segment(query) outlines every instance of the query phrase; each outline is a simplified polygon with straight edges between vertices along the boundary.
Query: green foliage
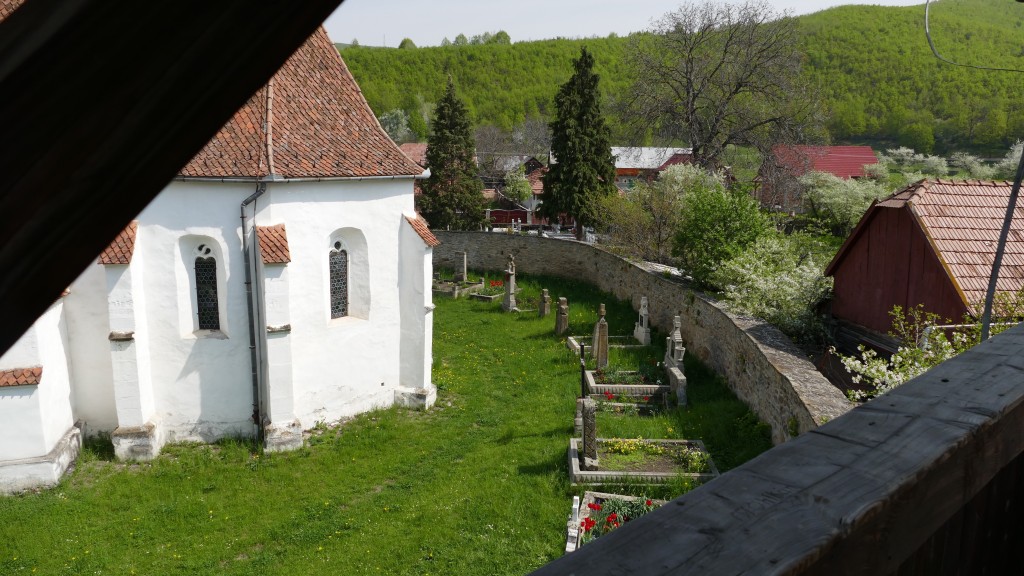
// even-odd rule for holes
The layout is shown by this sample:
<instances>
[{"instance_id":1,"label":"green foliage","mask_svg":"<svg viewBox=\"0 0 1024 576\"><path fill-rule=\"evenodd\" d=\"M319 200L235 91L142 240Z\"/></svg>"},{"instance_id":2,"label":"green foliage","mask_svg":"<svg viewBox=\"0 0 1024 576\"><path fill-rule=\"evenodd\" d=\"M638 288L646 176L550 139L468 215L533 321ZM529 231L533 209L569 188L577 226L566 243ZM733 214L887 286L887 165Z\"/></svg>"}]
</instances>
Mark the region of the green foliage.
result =
<instances>
[{"instance_id":1,"label":"green foliage","mask_svg":"<svg viewBox=\"0 0 1024 576\"><path fill-rule=\"evenodd\" d=\"M571 216L577 221L577 238L583 239L583 228L597 223L600 198L614 192L615 167L610 144L610 134L601 111L598 92L599 78L593 69L594 58L585 48L581 48L580 57L573 62L574 74L561 86L555 99L556 116L551 124L552 140L552 153L555 158L543 180L544 200L539 212L554 221L563 213Z\"/></svg>"},{"instance_id":2,"label":"green foliage","mask_svg":"<svg viewBox=\"0 0 1024 576\"><path fill-rule=\"evenodd\" d=\"M859 221L872 202L890 194L890 188L872 179L843 179L826 172L811 171L798 179L803 188L802 201L806 216L817 221L824 229L832 231L836 236L846 237Z\"/></svg>"},{"instance_id":3,"label":"green foliage","mask_svg":"<svg viewBox=\"0 0 1024 576\"><path fill-rule=\"evenodd\" d=\"M378 119L381 125L395 143L402 143L407 142L413 139L413 134L409 127L409 114L404 110L400 109L396 109L385 113Z\"/></svg>"},{"instance_id":4,"label":"green foliage","mask_svg":"<svg viewBox=\"0 0 1024 576\"><path fill-rule=\"evenodd\" d=\"M525 175L525 167L521 165L515 169L511 170L505 175L503 192L506 197L520 204L526 201L532 194L532 188L528 180Z\"/></svg>"},{"instance_id":5,"label":"green foliage","mask_svg":"<svg viewBox=\"0 0 1024 576\"><path fill-rule=\"evenodd\" d=\"M881 357L875 350L859 345L857 356L847 356L837 353L833 347L831 352L838 356L855 383L869 385L869 389L848 391L848 395L855 400L866 400L887 392L920 375L937 365L981 343L981 322L967 317L962 325L951 326L950 319L943 320L936 314L926 311L923 304L905 310L897 305L888 313L892 319L892 327L889 334L903 343L890 358ZM1004 319L991 325L991 334L995 335L1009 328L1024 316L1024 293L999 293L993 307L993 317Z\"/></svg>"},{"instance_id":6,"label":"green foliage","mask_svg":"<svg viewBox=\"0 0 1024 576\"><path fill-rule=\"evenodd\" d=\"M404 38L400 43L398 47L400 49L415 49L416 47L415 43L409 38Z\"/></svg>"},{"instance_id":7,"label":"green foliage","mask_svg":"<svg viewBox=\"0 0 1024 576\"><path fill-rule=\"evenodd\" d=\"M569 78L572 70L571 63L584 44L594 56L594 70L601 76L600 95L603 104L609 103L624 91L628 84L627 69L624 61L625 39L549 40L503 44L496 41L486 44L473 45L463 36L464 44L435 47L422 46L412 50L348 47L342 49L341 53L373 110L378 114L397 108L405 109L412 115L417 99L433 104L442 96L447 71L459 79L460 94L465 100L475 125L494 125L506 131L531 118L550 118L553 114L553 100L559 86ZM609 119L613 130L619 123L614 116ZM500 30L491 40L502 38Z\"/></svg>"},{"instance_id":8,"label":"green foliage","mask_svg":"<svg viewBox=\"0 0 1024 576\"><path fill-rule=\"evenodd\" d=\"M775 142L812 139L820 132L820 107L814 88L806 85L801 69L802 57L798 50L800 35L796 21L773 11L769 3L752 0L730 3L707 0L692 0L654 21L651 32L633 36L629 44L628 59L633 81L624 99L626 118L637 134L655 134L661 138L684 141L691 147L694 163L714 169L722 166L722 154L729 145L745 145L767 152Z\"/></svg>"},{"instance_id":9,"label":"green foliage","mask_svg":"<svg viewBox=\"0 0 1024 576\"><path fill-rule=\"evenodd\" d=\"M581 544L586 544L630 521L640 517L657 508L660 505L643 495L631 500L619 498L610 498L600 499L599 503L589 504L587 517L581 522Z\"/></svg>"},{"instance_id":10,"label":"green foliage","mask_svg":"<svg viewBox=\"0 0 1024 576\"><path fill-rule=\"evenodd\" d=\"M456 94L453 82L449 77L446 93L435 108L431 134L427 145L426 160L431 172L430 177L422 183L423 194L419 198L420 212L431 225L439 229L474 230L482 226L485 220L481 181L477 174L471 125L465 106Z\"/></svg>"},{"instance_id":11,"label":"green foliage","mask_svg":"<svg viewBox=\"0 0 1024 576\"><path fill-rule=\"evenodd\" d=\"M721 288L731 308L762 318L800 342L811 343L820 341L824 334L822 318L816 313L818 305L831 294L832 278L822 276L827 259L828 249L812 249L813 240L803 235L786 236L776 233L769 233L762 236L737 256L725 262L712 276L712 282Z\"/></svg>"},{"instance_id":12,"label":"green foliage","mask_svg":"<svg viewBox=\"0 0 1024 576\"><path fill-rule=\"evenodd\" d=\"M673 251L696 282L707 285L712 283L712 275L722 263L735 257L770 229L769 220L760 212L758 203L745 189L727 189L720 185L698 185L687 191L683 199L681 223L675 234Z\"/></svg>"},{"instance_id":13,"label":"green foliage","mask_svg":"<svg viewBox=\"0 0 1024 576\"><path fill-rule=\"evenodd\" d=\"M922 7L840 6L797 18L804 79L820 89L828 112L828 127L834 141L872 142L880 147L902 144L928 152L929 129L937 153L947 154L959 149L990 156L1005 149L1024 132L1024 95L1017 75L994 73L946 65L935 59L922 39ZM552 100L558 85L565 81L567 66L584 42L595 57L595 70L602 76L602 100L609 103L627 92L631 75L626 60L630 38L611 36L603 38L472 45L463 34L452 45L403 50L348 46L341 52L373 109L379 114L399 107L413 113L406 100L420 98L429 103L439 100L446 70L457 76L475 122L508 128L532 116L550 116ZM1024 68L1018 39L1024 23L1024 5L984 0L943 0L932 7L932 33L941 52L963 63L1014 68ZM622 119L615 112L608 120L616 139L625 138Z\"/></svg>"},{"instance_id":14,"label":"green foliage","mask_svg":"<svg viewBox=\"0 0 1024 576\"><path fill-rule=\"evenodd\" d=\"M718 173L709 172L693 165L679 164L667 168L655 182L640 182L624 194L614 194L607 196L600 201L600 218L602 230L607 234L610 245L632 257L667 264L671 263L672 240L681 222L683 198L687 189L698 186L723 186L723 177Z\"/></svg>"}]
</instances>

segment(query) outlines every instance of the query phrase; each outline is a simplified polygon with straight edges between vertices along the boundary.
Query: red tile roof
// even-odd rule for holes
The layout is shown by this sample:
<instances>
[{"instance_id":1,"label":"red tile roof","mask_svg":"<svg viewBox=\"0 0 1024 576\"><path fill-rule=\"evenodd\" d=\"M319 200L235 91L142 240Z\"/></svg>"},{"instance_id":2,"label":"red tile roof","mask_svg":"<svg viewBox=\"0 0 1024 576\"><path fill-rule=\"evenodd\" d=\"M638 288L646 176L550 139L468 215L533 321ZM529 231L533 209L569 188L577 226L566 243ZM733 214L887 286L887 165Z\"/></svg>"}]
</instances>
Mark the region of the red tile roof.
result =
<instances>
[{"instance_id":1,"label":"red tile roof","mask_svg":"<svg viewBox=\"0 0 1024 576\"><path fill-rule=\"evenodd\" d=\"M41 382L42 366L35 367L0 370L0 387L6 387L32 385L37 385Z\"/></svg>"},{"instance_id":2,"label":"red tile roof","mask_svg":"<svg viewBox=\"0 0 1024 576\"><path fill-rule=\"evenodd\" d=\"M262 262L265 264L284 264L290 262L290 254L286 231L284 223L271 226L257 226L256 230Z\"/></svg>"},{"instance_id":3,"label":"red tile roof","mask_svg":"<svg viewBox=\"0 0 1024 576\"><path fill-rule=\"evenodd\" d=\"M420 166L426 169L426 155L427 143L405 143L398 146L406 156Z\"/></svg>"},{"instance_id":4,"label":"red tile roof","mask_svg":"<svg viewBox=\"0 0 1024 576\"><path fill-rule=\"evenodd\" d=\"M544 166L540 167L526 174L526 178L530 183L533 195L538 196L543 194L543 177L548 171L548 167Z\"/></svg>"},{"instance_id":5,"label":"red tile roof","mask_svg":"<svg viewBox=\"0 0 1024 576\"><path fill-rule=\"evenodd\" d=\"M129 265L133 255L137 232L138 224L138 220L133 220L126 228L122 230L106 249L99 256L98 263L106 265L114 264Z\"/></svg>"},{"instance_id":6,"label":"red tile roof","mask_svg":"<svg viewBox=\"0 0 1024 576\"><path fill-rule=\"evenodd\" d=\"M253 177L269 175L272 161L274 174L290 178L317 177L414 176L423 170L404 155L379 125L348 69L324 30L320 28L300 47L267 84L256 93L218 132L213 138L180 172L184 177ZM269 126L272 155L268 157L264 124Z\"/></svg>"},{"instance_id":7,"label":"red tile roof","mask_svg":"<svg viewBox=\"0 0 1024 576\"><path fill-rule=\"evenodd\" d=\"M773 153L777 162L781 165L786 167L797 177L811 171L817 171L829 173L841 178L861 177L866 176L864 166L878 163L877 157L872 149L868 146L822 146L778 145L773 148Z\"/></svg>"},{"instance_id":8,"label":"red tile roof","mask_svg":"<svg viewBox=\"0 0 1024 576\"><path fill-rule=\"evenodd\" d=\"M440 245L440 241L436 238L430 230L426 221L418 215L414 218L409 216L405 216L406 221L411 225L413 229L421 238L428 247L435 247Z\"/></svg>"},{"instance_id":9,"label":"red tile roof","mask_svg":"<svg viewBox=\"0 0 1024 576\"><path fill-rule=\"evenodd\" d=\"M1012 185L1008 182L922 180L875 204L871 207L825 271L830 276L858 235L868 228L868 223L877 211L884 208L908 208L922 228L954 283L963 296L965 305L970 309L984 299L994 259L995 252ZM1018 202L1011 227L997 285L998 292L1016 292L1024 288L1024 203Z\"/></svg>"}]
</instances>

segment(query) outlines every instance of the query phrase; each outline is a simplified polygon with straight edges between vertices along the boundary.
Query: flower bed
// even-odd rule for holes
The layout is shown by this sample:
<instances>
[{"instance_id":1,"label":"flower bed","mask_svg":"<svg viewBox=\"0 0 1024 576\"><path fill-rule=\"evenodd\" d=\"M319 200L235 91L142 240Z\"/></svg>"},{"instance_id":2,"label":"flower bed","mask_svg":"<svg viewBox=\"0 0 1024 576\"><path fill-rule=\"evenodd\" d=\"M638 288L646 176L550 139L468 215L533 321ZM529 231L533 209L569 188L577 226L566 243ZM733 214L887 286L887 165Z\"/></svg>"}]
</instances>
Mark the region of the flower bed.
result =
<instances>
[{"instance_id":1,"label":"flower bed","mask_svg":"<svg viewBox=\"0 0 1024 576\"><path fill-rule=\"evenodd\" d=\"M586 471L581 469L579 451L583 441L571 437L569 451L570 476L572 484L633 483L659 484L668 482L678 477L687 477L702 481L710 480L719 475L717 468L703 444L700 440L651 439L597 439L599 471Z\"/></svg>"},{"instance_id":2,"label":"flower bed","mask_svg":"<svg viewBox=\"0 0 1024 576\"><path fill-rule=\"evenodd\" d=\"M617 370L586 370L585 375L588 395L603 395L607 393L617 396L624 395L634 397L655 397L668 394L671 390L663 375L656 376L656 372L648 372ZM660 366L655 368L660 370Z\"/></svg>"},{"instance_id":3,"label":"flower bed","mask_svg":"<svg viewBox=\"0 0 1024 576\"><path fill-rule=\"evenodd\" d=\"M568 527L566 552L571 552L583 545L663 505L666 501L650 499L644 496L629 496L587 491L580 502L574 497L574 504Z\"/></svg>"}]
</instances>

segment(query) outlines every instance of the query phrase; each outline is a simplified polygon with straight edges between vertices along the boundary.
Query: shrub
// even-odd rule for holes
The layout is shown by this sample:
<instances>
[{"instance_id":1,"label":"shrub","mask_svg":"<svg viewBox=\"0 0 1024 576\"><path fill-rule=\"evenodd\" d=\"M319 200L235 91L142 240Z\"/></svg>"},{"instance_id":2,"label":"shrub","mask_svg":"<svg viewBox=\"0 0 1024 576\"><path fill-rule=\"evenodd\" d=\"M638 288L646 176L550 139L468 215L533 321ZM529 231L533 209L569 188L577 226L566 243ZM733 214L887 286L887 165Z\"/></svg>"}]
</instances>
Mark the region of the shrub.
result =
<instances>
[{"instance_id":1,"label":"shrub","mask_svg":"<svg viewBox=\"0 0 1024 576\"><path fill-rule=\"evenodd\" d=\"M822 275L825 262L805 248L801 249L796 239L778 234L762 236L744 252L723 264L713 277L714 283L721 288L730 308L762 318L799 341L812 342L820 338L824 332L823 323L814 310L831 292L832 280Z\"/></svg>"},{"instance_id":2,"label":"shrub","mask_svg":"<svg viewBox=\"0 0 1024 576\"><path fill-rule=\"evenodd\" d=\"M736 257L771 228L768 218L760 212L757 200L742 189L727 189L720 185L698 185L687 191L683 199L681 223L674 238L673 253L681 258L683 265L697 282L709 285L711 276L723 262Z\"/></svg>"}]
</instances>

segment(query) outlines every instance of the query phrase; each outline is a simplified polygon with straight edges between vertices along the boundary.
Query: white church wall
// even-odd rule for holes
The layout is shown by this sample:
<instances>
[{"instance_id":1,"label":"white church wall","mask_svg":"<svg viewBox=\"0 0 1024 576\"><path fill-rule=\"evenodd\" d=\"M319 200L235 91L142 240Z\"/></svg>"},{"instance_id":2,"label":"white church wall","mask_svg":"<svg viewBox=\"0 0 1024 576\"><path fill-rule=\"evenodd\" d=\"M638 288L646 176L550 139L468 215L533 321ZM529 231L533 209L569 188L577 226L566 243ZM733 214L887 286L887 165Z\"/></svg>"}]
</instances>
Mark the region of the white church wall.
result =
<instances>
[{"instance_id":1,"label":"white church wall","mask_svg":"<svg viewBox=\"0 0 1024 576\"><path fill-rule=\"evenodd\" d=\"M228 435L251 435L253 430L247 316L239 212L240 203L256 189L253 183L189 182L174 181L139 216L139 239L135 252L143 261L147 304L146 318L155 413L154 422L168 441L209 441ZM216 260L218 305L220 324L219 330L203 330L198 327L195 287L195 257L200 247Z\"/></svg>"},{"instance_id":2,"label":"white church wall","mask_svg":"<svg viewBox=\"0 0 1024 576\"><path fill-rule=\"evenodd\" d=\"M320 420L330 421L393 403L395 391L400 385L400 364L401 313L399 287L401 214L412 209L412 179L385 180L274 183L270 188L271 200L258 216L259 225L286 224L292 261L288 265L291 332L289 336L292 357L295 414L307 429ZM350 316L331 319L328 256L334 242L341 240L350 254Z\"/></svg>"},{"instance_id":3,"label":"white church wall","mask_svg":"<svg viewBox=\"0 0 1024 576\"><path fill-rule=\"evenodd\" d=\"M16 386L0 388L0 438L19 440L0 442L0 461L46 456L72 426L69 373L65 352L66 335L63 318L63 302L58 299L0 359L0 370L43 366L42 376L38 385Z\"/></svg>"},{"instance_id":4,"label":"white church wall","mask_svg":"<svg viewBox=\"0 0 1024 576\"><path fill-rule=\"evenodd\" d=\"M111 431L118 425L114 396L112 367L108 337L110 330L106 286L106 274L105 267L93 261L73 283L69 294L64 298L67 323L69 348L69 359L74 376L72 380L72 405L76 420L84 422L86 435Z\"/></svg>"},{"instance_id":5,"label":"white church wall","mask_svg":"<svg viewBox=\"0 0 1024 576\"><path fill-rule=\"evenodd\" d=\"M432 276L432 251L408 223L403 222L401 227L402 273L400 284L402 288L402 308L401 313L402 331L401 354L401 385L408 390L431 388L430 376L432 329L432 312L433 308L431 284Z\"/></svg>"},{"instance_id":6,"label":"white church wall","mask_svg":"<svg viewBox=\"0 0 1024 576\"><path fill-rule=\"evenodd\" d=\"M42 378L39 385L41 412L41 420L47 453L65 436L74 423L71 401L71 374L68 361L68 343L63 301L58 299L36 323L40 324L39 337L39 347L43 368Z\"/></svg>"}]
</instances>

